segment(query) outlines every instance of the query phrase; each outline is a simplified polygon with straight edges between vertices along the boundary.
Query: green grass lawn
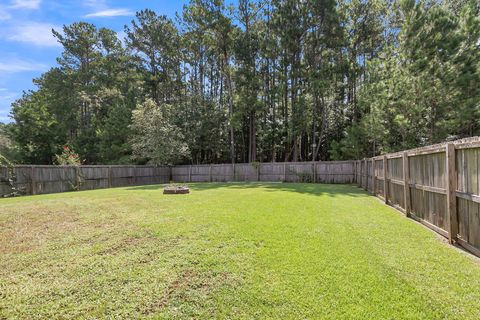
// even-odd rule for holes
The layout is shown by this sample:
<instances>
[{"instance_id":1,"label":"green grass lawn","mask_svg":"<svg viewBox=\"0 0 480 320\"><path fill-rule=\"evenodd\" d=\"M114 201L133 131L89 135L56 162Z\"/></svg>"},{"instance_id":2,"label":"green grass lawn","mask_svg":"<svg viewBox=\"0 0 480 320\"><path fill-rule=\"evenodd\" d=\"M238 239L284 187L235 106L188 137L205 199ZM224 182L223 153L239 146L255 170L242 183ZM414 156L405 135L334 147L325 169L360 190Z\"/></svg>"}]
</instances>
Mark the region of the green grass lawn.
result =
<instances>
[{"instance_id":1,"label":"green grass lawn","mask_svg":"<svg viewBox=\"0 0 480 320\"><path fill-rule=\"evenodd\" d=\"M194 184L190 195L163 195L161 186L135 187L17 198L0 200L0 319L143 318L168 319L256 319L313 319L480 319L480 263L477 259L446 244L444 239L353 186L300 184Z\"/></svg>"}]
</instances>

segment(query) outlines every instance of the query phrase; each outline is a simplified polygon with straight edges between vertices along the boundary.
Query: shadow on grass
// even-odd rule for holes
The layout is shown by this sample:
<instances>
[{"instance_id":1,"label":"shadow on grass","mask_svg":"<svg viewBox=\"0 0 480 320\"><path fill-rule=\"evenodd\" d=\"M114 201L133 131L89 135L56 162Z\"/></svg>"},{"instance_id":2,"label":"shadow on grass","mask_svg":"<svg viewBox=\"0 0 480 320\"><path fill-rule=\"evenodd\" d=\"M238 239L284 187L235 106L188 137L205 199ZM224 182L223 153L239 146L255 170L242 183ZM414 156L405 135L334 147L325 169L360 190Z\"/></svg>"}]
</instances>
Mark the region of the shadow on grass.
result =
<instances>
[{"instance_id":1,"label":"shadow on grass","mask_svg":"<svg viewBox=\"0 0 480 320\"><path fill-rule=\"evenodd\" d=\"M346 195L354 197L363 197L367 195L365 191L353 185L341 184L324 184L302 183L282 183L250 182L238 182L226 183L214 182L208 183L186 183L193 192L199 192L212 190L221 188L224 189L233 189L240 190L261 188L265 191L274 192L280 191L291 192L321 196L324 195L333 197L341 195ZM162 190L165 185L147 185L143 186L138 186L127 188L127 190Z\"/></svg>"}]
</instances>

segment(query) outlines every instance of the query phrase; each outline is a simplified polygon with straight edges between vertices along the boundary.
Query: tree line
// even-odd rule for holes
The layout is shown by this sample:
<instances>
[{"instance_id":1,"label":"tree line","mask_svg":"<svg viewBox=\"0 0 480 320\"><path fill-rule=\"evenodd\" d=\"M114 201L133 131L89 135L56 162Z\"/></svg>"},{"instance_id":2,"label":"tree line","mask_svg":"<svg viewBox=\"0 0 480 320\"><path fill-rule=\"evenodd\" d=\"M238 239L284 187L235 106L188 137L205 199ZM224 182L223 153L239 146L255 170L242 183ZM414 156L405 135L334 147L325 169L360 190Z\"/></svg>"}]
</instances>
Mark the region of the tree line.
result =
<instances>
[{"instance_id":1,"label":"tree line","mask_svg":"<svg viewBox=\"0 0 480 320\"><path fill-rule=\"evenodd\" d=\"M74 23L52 33L64 48L57 65L33 81L38 89L27 92L12 104L12 123L0 128L0 135L10 148L3 151L20 163L49 164L67 144L88 164L148 163L214 163L268 161L306 161L340 159L356 159L473 135L480 134L480 8L476 0L427 1L341 0L239 0L237 6L226 5L223 0L191 0L173 20L148 9L137 12L134 20L124 30L125 38L120 40L116 32L84 22Z\"/></svg>"}]
</instances>

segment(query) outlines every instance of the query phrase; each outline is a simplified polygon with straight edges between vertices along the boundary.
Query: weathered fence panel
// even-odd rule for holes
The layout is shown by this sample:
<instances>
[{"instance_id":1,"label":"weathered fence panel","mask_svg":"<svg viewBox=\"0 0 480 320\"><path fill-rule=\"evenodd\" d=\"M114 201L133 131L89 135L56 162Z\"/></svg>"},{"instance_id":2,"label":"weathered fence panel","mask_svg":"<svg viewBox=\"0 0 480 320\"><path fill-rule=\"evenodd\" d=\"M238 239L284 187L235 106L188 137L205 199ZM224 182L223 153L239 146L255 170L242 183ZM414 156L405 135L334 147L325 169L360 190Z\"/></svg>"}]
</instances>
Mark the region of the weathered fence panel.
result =
<instances>
[{"instance_id":1,"label":"weathered fence panel","mask_svg":"<svg viewBox=\"0 0 480 320\"><path fill-rule=\"evenodd\" d=\"M7 167L0 167L0 196L3 195L7 194L11 192L11 189L9 185L9 172Z\"/></svg>"},{"instance_id":2,"label":"weathered fence panel","mask_svg":"<svg viewBox=\"0 0 480 320\"><path fill-rule=\"evenodd\" d=\"M324 183L332 183L349 184L355 182L355 162L351 161L334 161L330 162L315 162L315 182Z\"/></svg>"},{"instance_id":3,"label":"weathered fence panel","mask_svg":"<svg viewBox=\"0 0 480 320\"><path fill-rule=\"evenodd\" d=\"M214 182L224 182L233 181L234 179L234 165L230 164L219 164L215 165L212 165L211 170L211 180Z\"/></svg>"},{"instance_id":4,"label":"weathered fence panel","mask_svg":"<svg viewBox=\"0 0 480 320\"><path fill-rule=\"evenodd\" d=\"M260 171L260 177L261 181L266 181L277 182L286 181L286 163L262 163L259 169Z\"/></svg>"},{"instance_id":5,"label":"weathered fence panel","mask_svg":"<svg viewBox=\"0 0 480 320\"><path fill-rule=\"evenodd\" d=\"M12 168L10 175L8 167L0 167L0 197L11 194L13 190L8 179L12 174L14 188L26 194L44 194L55 193L78 190L90 190L103 188L164 183L170 181L170 167L140 166L49 166L45 165L29 166L20 165Z\"/></svg>"},{"instance_id":6,"label":"weathered fence panel","mask_svg":"<svg viewBox=\"0 0 480 320\"><path fill-rule=\"evenodd\" d=\"M372 193L376 195L384 196L384 190L383 163L383 159L379 160L378 159L374 159L375 166L374 175L374 189L372 189Z\"/></svg>"},{"instance_id":7,"label":"weathered fence panel","mask_svg":"<svg viewBox=\"0 0 480 320\"><path fill-rule=\"evenodd\" d=\"M399 209L409 216L445 236L452 242L456 242L473 253L480 256L480 137L475 137L437 145L356 161L354 166L355 170L356 183L361 187L382 198L389 204Z\"/></svg>"},{"instance_id":8,"label":"weathered fence panel","mask_svg":"<svg viewBox=\"0 0 480 320\"><path fill-rule=\"evenodd\" d=\"M313 167L312 163L287 163L285 182L313 182Z\"/></svg>"},{"instance_id":9,"label":"weathered fence panel","mask_svg":"<svg viewBox=\"0 0 480 320\"><path fill-rule=\"evenodd\" d=\"M235 164L187 165L168 167L144 166L18 166L11 168L0 167L0 196L8 195L12 190L9 185L9 178L13 178L15 187L27 194L40 194L57 192L162 183L171 181L180 182L220 182L239 181L338 183L356 183L361 187L399 209L407 215L422 223L472 252L480 256L480 138L477 137L355 161Z\"/></svg>"},{"instance_id":10,"label":"weathered fence panel","mask_svg":"<svg viewBox=\"0 0 480 320\"><path fill-rule=\"evenodd\" d=\"M183 182L190 181L191 173L190 166L176 166L171 168L172 174L172 179L175 181Z\"/></svg>"},{"instance_id":11,"label":"weathered fence panel","mask_svg":"<svg viewBox=\"0 0 480 320\"><path fill-rule=\"evenodd\" d=\"M387 159L387 182L388 198L391 204L398 206L404 206L404 195L403 188L404 190L403 171L403 166L402 157L393 158ZM382 167L383 170L383 164Z\"/></svg>"},{"instance_id":12,"label":"weathered fence panel","mask_svg":"<svg viewBox=\"0 0 480 320\"><path fill-rule=\"evenodd\" d=\"M200 165L185 165L172 167L172 180L178 182L246 182L250 181L273 182L307 182L330 183L354 183L355 179L355 161L332 161L330 162L306 162L284 163L252 163Z\"/></svg>"},{"instance_id":13,"label":"weathered fence panel","mask_svg":"<svg viewBox=\"0 0 480 320\"><path fill-rule=\"evenodd\" d=\"M480 250L480 210L479 206L480 202L480 173L479 169L480 161L480 148L470 148L466 149L461 149L456 151L457 190L458 222L458 238L461 243L469 245Z\"/></svg>"},{"instance_id":14,"label":"weathered fence panel","mask_svg":"<svg viewBox=\"0 0 480 320\"><path fill-rule=\"evenodd\" d=\"M79 190L89 190L105 188L112 186L118 187L128 185L125 180L129 178L132 170L128 168L117 168L114 170L112 170L108 167L82 166L76 167L78 178L76 182ZM108 183L110 178L111 178L112 183Z\"/></svg>"},{"instance_id":15,"label":"weathered fence panel","mask_svg":"<svg viewBox=\"0 0 480 320\"><path fill-rule=\"evenodd\" d=\"M258 166L257 166L253 164L235 164L235 177L234 181L259 181L258 174Z\"/></svg>"}]
</instances>

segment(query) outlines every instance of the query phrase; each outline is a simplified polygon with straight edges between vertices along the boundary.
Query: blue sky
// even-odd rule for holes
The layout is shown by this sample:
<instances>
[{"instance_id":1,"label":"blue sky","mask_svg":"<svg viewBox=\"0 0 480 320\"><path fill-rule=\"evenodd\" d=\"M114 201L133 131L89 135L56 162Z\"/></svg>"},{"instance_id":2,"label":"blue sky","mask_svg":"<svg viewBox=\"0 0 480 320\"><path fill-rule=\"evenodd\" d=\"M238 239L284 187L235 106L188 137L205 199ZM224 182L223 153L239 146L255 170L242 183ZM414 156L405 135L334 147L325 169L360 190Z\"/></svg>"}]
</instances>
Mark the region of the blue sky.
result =
<instances>
[{"instance_id":1,"label":"blue sky","mask_svg":"<svg viewBox=\"0 0 480 320\"><path fill-rule=\"evenodd\" d=\"M56 64L56 59L60 54L62 49L55 40L51 33L52 28L60 30L62 25L68 24L78 21L85 21L93 23L99 27L107 27L122 34L124 25L130 23L136 11L146 8L154 9L158 14L164 14L173 18L176 11L180 11L187 0L172 1L168 0L137 0L133 1L89 0L0 0L0 122L9 122L10 103L22 96L22 92L34 88L32 80Z\"/></svg>"}]
</instances>

